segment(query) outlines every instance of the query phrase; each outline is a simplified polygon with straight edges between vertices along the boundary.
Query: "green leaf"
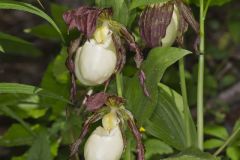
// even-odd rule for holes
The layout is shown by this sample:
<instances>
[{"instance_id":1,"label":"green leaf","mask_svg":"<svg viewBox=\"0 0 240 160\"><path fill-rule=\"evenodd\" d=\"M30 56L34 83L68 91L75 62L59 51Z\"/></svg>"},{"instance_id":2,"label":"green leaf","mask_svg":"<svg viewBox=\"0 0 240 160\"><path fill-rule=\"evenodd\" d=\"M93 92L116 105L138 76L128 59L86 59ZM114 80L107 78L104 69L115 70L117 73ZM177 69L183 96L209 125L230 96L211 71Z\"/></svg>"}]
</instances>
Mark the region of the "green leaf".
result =
<instances>
[{"instance_id":1,"label":"green leaf","mask_svg":"<svg viewBox=\"0 0 240 160\"><path fill-rule=\"evenodd\" d=\"M221 6L232 1L233 0L211 0L210 5L211 6L216 6L214 5ZM194 3L199 6L199 0L187 0L190 1L192 3ZM206 4L208 0L204 0L205 5Z\"/></svg>"},{"instance_id":2,"label":"green leaf","mask_svg":"<svg viewBox=\"0 0 240 160\"><path fill-rule=\"evenodd\" d=\"M149 5L155 3L164 3L170 1L168 0L133 0L130 6L130 8L131 10L138 7L146 5Z\"/></svg>"},{"instance_id":3,"label":"green leaf","mask_svg":"<svg viewBox=\"0 0 240 160\"><path fill-rule=\"evenodd\" d=\"M146 75L146 85L148 90L150 94L150 97L145 96L143 92L143 90L140 84L138 76L138 72L133 78L126 80L126 85L124 86L125 90L123 92L127 101L126 107L132 112L139 123L141 125L150 117L154 110L158 100L158 89L157 85L160 81L166 69L173 64L178 60L188 54L190 54L190 51L185 50L177 48L163 48L159 47L151 50L147 58L143 64L142 67Z\"/></svg>"},{"instance_id":4,"label":"green leaf","mask_svg":"<svg viewBox=\"0 0 240 160\"><path fill-rule=\"evenodd\" d=\"M76 114L71 114L71 116L69 117L62 130L62 144L68 144L72 143L72 138L78 138L80 134L82 127L83 121L82 117ZM69 134L69 132L71 129L71 134Z\"/></svg>"},{"instance_id":5,"label":"green leaf","mask_svg":"<svg viewBox=\"0 0 240 160\"><path fill-rule=\"evenodd\" d=\"M155 137L158 138L164 142L179 150L183 150L187 147L186 143L186 139L184 127L183 108L183 103L182 98L178 93L166 86L162 84L159 85L158 102L151 118L148 122L145 128L146 128L146 132ZM193 123L192 119L190 119L191 124L191 145L193 146L197 146L197 137L196 130Z\"/></svg>"},{"instance_id":6,"label":"green leaf","mask_svg":"<svg viewBox=\"0 0 240 160\"><path fill-rule=\"evenodd\" d=\"M234 146L230 147L228 147L226 151L228 157L232 160L239 160L240 158L240 147Z\"/></svg>"},{"instance_id":7,"label":"green leaf","mask_svg":"<svg viewBox=\"0 0 240 160\"><path fill-rule=\"evenodd\" d=\"M10 159L13 160L27 160L27 154L26 153L20 156L15 156Z\"/></svg>"},{"instance_id":8,"label":"green leaf","mask_svg":"<svg viewBox=\"0 0 240 160\"><path fill-rule=\"evenodd\" d=\"M56 94L48 91L44 89L34 86L22 84L14 83L0 83L0 94L6 93L17 94L19 93L24 94L33 95L37 95L45 97L48 97L57 100L62 101L68 103L70 103L69 100L68 100L62 96Z\"/></svg>"},{"instance_id":9,"label":"green leaf","mask_svg":"<svg viewBox=\"0 0 240 160\"><path fill-rule=\"evenodd\" d=\"M48 67L44 74L43 78L41 82L41 87L46 90L50 91L55 94L59 94L63 95L63 98L66 99L69 97L69 93L70 87L69 83L59 83L55 77L54 74L53 69L54 71L54 63L50 63L48 66ZM46 97L42 97L40 101L40 105L49 107L52 109L53 113L51 116L56 117L54 116L59 116L65 109L65 108L67 105L66 101L57 101L53 99Z\"/></svg>"},{"instance_id":10,"label":"green leaf","mask_svg":"<svg viewBox=\"0 0 240 160\"><path fill-rule=\"evenodd\" d=\"M43 132L39 134L34 141L33 144L30 149L28 154L28 158L26 159L31 160L52 160L51 153L50 142L48 137L46 133Z\"/></svg>"},{"instance_id":11,"label":"green leaf","mask_svg":"<svg viewBox=\"0 0 240 160\"><path fill-rule=\"evenodd\" d=\"M125 160L131 160L135 159L135 156L133 151L135 151L135 145L134 140L131 134L132 133L127 132L126 134L127 140L126 148L124 154L122 155L122 159Z\"/></svg>"},{"instance_id":12,"label":"green leaf","mask_svg":"<svg viewBox=\"0 0 240 160\"><path fill-rule=\"evenodd\" d=\"M52 18L48 16L48 15L38 8L33 6L33 5L27 3L14 1L10 0L1 0L0 3L0 9L11 9L27 12L31 13L43 18L44 19L49 22L58 33L64 43L64 39L62 34L60 30L56 24L52 19Z\"/></svg>"},{"instance_id":13,"label":"green leaf","mask_svg":"<svg viewBox=\"0 0 240 160\"><path fill-rule=\"evenodd\" d=\"M224 142L223 140L215 139L208 139L210 140L206 140L204 143L204 149L212 149L222 146Z\"/></svg>"},{"instance_id":14,"label":"green leaf","mask_svg":"<svg viewBox=\"0 0 240 160\"><path fill-rule=\"evenodd\" d=\"M59 147L60 147L61 139L58 139L58 140L52 143L51 146L51 154L54 158L55 157L57 156Z\"/></svg>"},{"instance_id":15,"label":"green leaf","mask_svg":"<svg viewBox=\"0 0 240 160\"><path fill-rule=\"evenodd\" d=\"M161 141L156 139L148 139L145 143L144 142L146 151L145 155L145 159L150 159L152 156L156 154L160 155L173 153L173 149L168 145Z\"/></svg>"},{"instance_id":16,"label":"green leaf","mask_svg":"<svg viewBox=\"0 0 240 160\"><path fill-rule=\"evenodd\" d=\"M69 8L64 5L60 5L55 3L51 3L50 7L51 11L51 14L54 20L59 27L63 34L67 34L68 31L66 23L64 21L62 15L63 17L64 12L68 10L68 9Z\"/></svg>"},{"instance_id":17,"label":"green leaf","mask_svg":"<svg viewBox=\"0 0 240 160\"><path fill-rule=\"evenodd\" d=\"M213 125L208 125L210 126L206 126L204 129L204 132L205 134L213 136L219 138L223 140L226 140L227 139L229 135L226 129L227 128L221 127L223 126Z\"/></svg>"},{"instance_id":18,"label":"green leaf","mask_svg":"<svg viewBox=\"0 0 240 160\"><path fill-rule=\"evenodd\" d=\"M33 137L22 125L18 124L12 124L11 126L4 134L0 139L0 146L10 147L14 146L29 145L30 145L33 139L34 139Z\"/></svg>"},{"instance_id":19,"label":"green leaf","mask_svg":"<svg viewBox=\"0 0 240 160\"><path fill-rule=\"evenodd\" d=\"M0 32L0 51L2 52L18 54L29 56L38 56L42 54L42 52L38 49L31 43L17 37L4 33Z\"/></svg>"},{"instance_id":20,"label":"green leaf","mask_svg":"<svg viewBox=\"0 0 240 160\"><path fill-rule=\"evenodd\" d=\"M202 152L197 149L190 149L186 150L182 152L176 156L175 156L171 158L167 158L163 160L219 160L219 159L213 156L208 153L206 153Z\"/></svg>"},{"instance_id":21,"label":"green leaf","mask_svg":"<svg viewBox=\"0 0 240 160\"><path fill-rule=\"evenodd\" d=\"M25 33L33 35L40 38L54 40L59 40L59 36L56 30L53 28L48 24L42 24L29 28L28 28L24 30Z\"/></svg>"},{"instance_id":22,"label":"green leaf","mask_svg":"<svg viewBox=\"0 0 240 160\"><path fill-rule=\"evenodd\" d=\"M56 79L59 83L65 83L69 82L69 72L66 67L65 62L67 58L68 54L67 53L67 48L65 47L63 47L60 54L56 57L53 63L53 69L52 67L53 74Z\"/></svg>"},{"instance_id":23,"label":"green leaf","mask_svg":"<svg viewBox=\"0 0 240 160\"><path fill-rule=\"evenodd\" d=\"M36 119L41 117L44 116L47 110L47 108L39 108L39 100L40 100L39 96L33 95L35 96L30 96L25 99L21 100L23 101L18 103L17 107L26 114L24 118L30 117Z\"/></svg>"},{"instance_id":24,"label":"green leaf","mask_svg":"<svg viewBox=\"0 0 240 160\"><path fill-rule=\"evenodd\" d=\"M8 107L4 106L0 106L0 111L1 111L6 115L18 121L26 130L27 131L32 135L34 135L34 134L31 129L29 125L20 117L12 110Z\"/></svg>"}]
</instances>

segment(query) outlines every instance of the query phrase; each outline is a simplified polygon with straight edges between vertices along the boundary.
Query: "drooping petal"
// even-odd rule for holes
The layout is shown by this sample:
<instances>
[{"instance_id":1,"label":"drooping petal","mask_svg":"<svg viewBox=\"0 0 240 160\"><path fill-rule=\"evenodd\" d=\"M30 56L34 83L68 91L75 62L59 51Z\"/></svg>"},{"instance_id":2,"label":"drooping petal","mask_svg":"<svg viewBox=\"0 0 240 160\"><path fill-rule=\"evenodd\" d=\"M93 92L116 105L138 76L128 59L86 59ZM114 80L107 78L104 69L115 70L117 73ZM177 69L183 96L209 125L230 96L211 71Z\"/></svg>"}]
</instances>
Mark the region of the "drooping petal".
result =
<instances>
[{"instance_id":1,"label":"drooping petal","mask_svg":"<svg viewBox=\"0 0 240 160\"><path fill-rule=\"evenodd\" d=\"M129 118L128 123L129 126L131 130L132 134L133 134L136 141L137 158L137 160L144 160L144 155L145 151L144 150L144 146L142 142L142 139L141 134L133 119Z\"/></svg>"},{"instance_id":2,"label":"drooping petal","mask_svg":"<svg viewBox=\"0 0 240 160\"><path fill-rule=\"evenodd\" d=\"M73 59L73 56L77 49L81 41L81 37L74 40L70 43L70 46L68 48L68 56L65 63L66 66L69 71L71 79L71 83L70 98L71 102L74 104L75 99L77 92L76 80L75 71L75 67Z\"/></svg>"},{"instance_id":3,"label":"drooping petal","mask_svg":"<svg viewBox=\"0 0 240 160\"><path fill-rule=\"evenodd\" d=\"M126 62L126 51L122 43L120 38L117 34L113 34L112 37L114 44L116 48L117 58L117 62L116 69L119 73L122 70Z\"/></svg>"},{"instance_id":4,"label":"drooping petal","mask_svg":"<svg viewBox=\"0 0 240 160\"><path fill-rule=\"evenodd\" d=\"M141 65L143 60L143 56L141 51L136 42L135 41L134 36L128 31L126 27L122 26L121 25L120 32L122 36L127 42L130 48L130 50L134 51L135 53L134 59L136 64L137 68L140 68Z\"/></svg>"},{"instance_id":5,"label":"drooping petal","mask_svg":"<svg viewBox=\"0 0 240 160\"><path fill-rule=\"evenodd\" d=\"M97 112L95 113L90 117L89 118L89 119L85 121L81 132L79 137L71 146L70 150L71 154L70 152L70 157L74 156L78 151L79 150L79 146L80 146L83 140L87 134L89 130L91 124L97 121L102 118L104 113Z\"/></svg>"},{"instance_id":6,"label":"drooping petal","mask_svg":"<svg viewBox=\"0 0 240 160\"><path fill-rule=\"evenodd\" d=\"M176 3L180 13L188 24L189 24L198 35L199 31L199 25L197 21L196 21L190 8L189 6L188 8L187 4L186 6L182 0L176 0Z\"/></svg>"}]
</instances>

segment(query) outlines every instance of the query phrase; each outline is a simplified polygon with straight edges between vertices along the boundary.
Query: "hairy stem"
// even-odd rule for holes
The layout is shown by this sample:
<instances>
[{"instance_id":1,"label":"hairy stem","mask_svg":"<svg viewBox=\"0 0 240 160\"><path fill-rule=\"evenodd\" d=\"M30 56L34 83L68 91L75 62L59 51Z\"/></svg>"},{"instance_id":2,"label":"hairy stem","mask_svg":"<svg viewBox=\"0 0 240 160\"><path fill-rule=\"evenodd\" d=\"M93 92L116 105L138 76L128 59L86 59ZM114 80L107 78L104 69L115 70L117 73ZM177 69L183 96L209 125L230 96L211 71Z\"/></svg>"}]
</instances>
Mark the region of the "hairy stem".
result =
<instances>
[{"instance_id":1,"label":"hairy stem","mask_svg":"<svg viewBox=\"0 0 240 160\"><path fill-rule=\"evenodd\" d=\"M204 105L203 95L204 77L204 61L205 43L205 30L204 25L205 21L204 10L204 1L202 0L200 0L200 52L198 70L198 77L197 96L197 118L198 136L198 146L200 150L203 150L203 145L204 137L203 133L204 123L204 110L203 103Z\"/></svg>"},{"instance_id":2,"label":"hairy stem","mask_svg":"<svg viewBox=\"0 0 240 160\"><path fill-rule=\"evenodd\" d=\"M185 71L184 62L184 58L183 58L179 60L179 64L180 80L181 90L183 99L184 113L185 130L186 136L186 138L187 142L186 140L187 147L190 147L191 143L191 139L189 121L189 112L190 114L188 103L187 93L185 77Z\"/></svg>"},{"instance_id":3,"label":"hairy stem","mask_svg":"<svg viewBox=\"0 0 240 160\"><path fill-rule=\"evenodd\" d=\"M225 148L226 147L231 143L234 138L238 135L240 131L240 126L238 129L233 132L233 133L225 142L214 154L214 156L216 156L224 150Z\"/></svg>"}]
</instances>

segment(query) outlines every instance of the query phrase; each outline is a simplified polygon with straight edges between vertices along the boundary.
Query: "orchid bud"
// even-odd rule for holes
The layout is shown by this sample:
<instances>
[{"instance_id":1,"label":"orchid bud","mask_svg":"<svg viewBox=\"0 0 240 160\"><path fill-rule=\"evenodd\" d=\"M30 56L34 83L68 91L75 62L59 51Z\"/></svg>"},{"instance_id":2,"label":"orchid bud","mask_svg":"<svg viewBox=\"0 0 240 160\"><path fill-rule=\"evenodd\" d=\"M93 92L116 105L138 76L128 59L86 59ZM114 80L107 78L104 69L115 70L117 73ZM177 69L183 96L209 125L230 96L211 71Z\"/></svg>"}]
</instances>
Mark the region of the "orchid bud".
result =
<instances>
[{"instance_id":1,"label":"orchid bud","mask_svg":"<svg viewBox=\"0 0 240 160\"><path fill-rule=\"evenodd\" d=\"M90 136L85 145L84 150L84 154L85 160L119 160L121 157L124 148L124 144L122 134L118 124L119 124L119 121L115 113L111 112L110 113L104 116L102 120L103 126L104 127L97 127Z\"/></svg>"},{"instance_id":2,"label":"orchid bud","mask_svg":"<svg viewBox=\"0 0 240 160\"><path fill-rule=\"evenodd\" d=\"M199 31L199 26L197 21L195 20L191 10L184 2L183 0L172 0L165 3L158 3L148 6L141 14L139 22L140 32L142 37L146 43L149 47L155 47L160 46L167 47L171 46L177 39L178 44L181 46L183 45L183 34L187 31L188 27L189 24L198 35Z\"/></svg>"},{"instance_id":3,"label":"orchid bud","mask_svg":"<svg viewBox=\"0 0 240 160\"><path fill-rule=\"evenodd\" d=\"M177 37L179 28L179 12L177 7L173 4L174 3L170 1L166 3L160 3L148 6L142 13L140 19L139 23L140 27L140 31L141 35L148 46L151 47L161 46L165 47L170 46L173 44Z\"/></svg>"},{"instance_id":4,"label":"orchid bud","mask_svg":"<svg viewBox=\"0 0 240 160\"><path fill-rule=\"evenodd\" d=\"M93 35L93 38L85 42L83 46L79 47L79 48L76 53L75 62L75 73L77 78L82 84L90 86L98 85L103 83L111 77L115 70L117 62L117 56L115 47L112 38L112 31L108 28L107 24L102 24L104 25L99 28L97 28Z\"/></svg>"}]
</instances>

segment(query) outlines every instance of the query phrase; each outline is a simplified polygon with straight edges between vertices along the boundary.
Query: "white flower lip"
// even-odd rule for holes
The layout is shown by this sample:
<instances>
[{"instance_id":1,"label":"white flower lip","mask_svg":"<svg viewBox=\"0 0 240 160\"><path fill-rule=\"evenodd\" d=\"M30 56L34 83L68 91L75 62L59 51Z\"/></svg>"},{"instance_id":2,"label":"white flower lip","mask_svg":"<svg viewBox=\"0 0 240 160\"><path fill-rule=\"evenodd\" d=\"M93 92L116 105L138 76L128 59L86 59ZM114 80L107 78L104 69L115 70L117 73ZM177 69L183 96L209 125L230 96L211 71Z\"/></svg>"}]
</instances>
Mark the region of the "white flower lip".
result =
<instances>
[{"instance_id":1,"label":"white flower lip","mask_svg":"<svg viewBox=\"0 0 240 160\"><path fill-rule=\"evenodd\" d=\"M95 39L89 39L91 40L85 42L83 46L79 48L76 54L75 61L75 73L77 78L81 83L85 85L92 86L98 85L103 83L111 77L115 70L117 62L117 57L116 52L113 41L111 36L112 32L110 31L108 32L104 31L105 35L104 36L104 40L102 43L98 43Z\"/></svg>"},{"instance_id":2,"label":"white flower lip","mask_svg":"<svg viewBox=\"0 0 240 160\"><path fill-rule=\"evenodd\" d=\"M119 127L119 120L114 110L111 111L111 112L105 115L102 119L102 121L103 127L97 127L94 131L90 136L85 145L84 152L84 154L85 160L119 160L121 157L124 148L124 144L122 135L121 131Z\"/></svg>"},{"instance_id":3,"label":"white flower lip","mask_svg":"<svg viewBox=\"0 0 240 160\"><path fill-rule=\"evenodd\" d=\"M123 151L124 145L122 136L120 128L117 125L117 127L113 129L109 132L102 127L100 127L96 128L87 141L84 148L84 154L85 160L119 160L121 157Z\"/></svg>"},{"instance_id":4,"label":"white flower lip","mask_svg":"<svg viewBox=\"0 0 240 160\"><path fill-rule=\"evenodd\" d=\"M173 44L176 39L178 35L179 25L179 12L176 6L174 4L174 8L172 16L170 23L167 28L165 37L161 39L162 45L164 47L169 47Z\"/></svg>"}]
</instances>

